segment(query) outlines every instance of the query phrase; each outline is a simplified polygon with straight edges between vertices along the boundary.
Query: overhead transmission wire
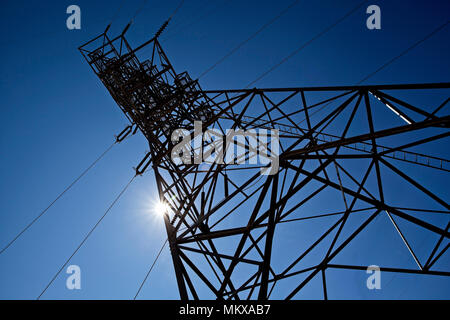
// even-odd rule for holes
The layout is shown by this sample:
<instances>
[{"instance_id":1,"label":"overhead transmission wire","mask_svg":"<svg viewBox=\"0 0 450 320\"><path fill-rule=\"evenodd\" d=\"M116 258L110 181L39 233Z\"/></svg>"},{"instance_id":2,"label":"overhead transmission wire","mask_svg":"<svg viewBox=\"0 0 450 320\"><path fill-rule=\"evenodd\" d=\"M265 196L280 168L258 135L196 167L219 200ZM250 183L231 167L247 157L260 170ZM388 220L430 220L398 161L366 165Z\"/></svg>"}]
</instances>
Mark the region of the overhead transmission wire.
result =
<instances>
[{"instance_id":1,"label":"overhead transmission wire","mask_svg":"<svg viewBox=\"0 0 450 320\"><path fill-rule=\"evenodd\" d=\"M44 209L41 213L37 216L26 226L0 251L0 255L5 251L21 236L49 210L64 194L68 191L84 176L108 153L117 142L117 140L111 145L96 159L77 177Z\"/></svg>"},{"instance_id":2,"label":"overhead transmission wire","mask_svg":"<svg viewBox=\"0 0 450 320\"><path fill-rule=\"evenodd\" d=\"M169 17L169 20L175 16L175 15L179 10L182 6L184 2L184 0L180 0L179 4L178 5Z\"/></svg>"},{"instance_id":3,"label":"overhead transmission wire","mask_svg":"<svg viewBox=\"0 0 450 320\"><path fill-rule=\"evenodd\" d=\"M368 79L389 65L406 54L413 49L446 27L450 22L450 20L447 20L447 21L439 26L431 32L429 33L423 38L419 40L396 56L391 59L374 71L365 77L360 81L357 83L360 84Z\"/></svg>"},{"instance_id":4,"label":"overhead transmission wire","mask_svg":"<svg viewBox=\"0 0 450 320\"><path fill-rule=\"evenodd\" d=\"M158 38L161 34L167 27L172 19L182 6L184 2L184 0L180 0L179 4L177 6L172 12L169 17L160 27L157 31L154 36L154 38ZM126 31L130 25L131 25L138 14L143 10L145 5L148 0L144 0L140 8L138 8L136 12L130 21L125 29ZM147 53L147 51L151 48L147 48L142 51L142 53Z\"/></svg>"},{"instance_id":5,"label":"overhead transmission wire","mask_svg":"<svg viewBox=\"0 0 450 320\"><path fill-rule=\"evenodd\" d=\"M230 0L225 0L220 3L206 11L200 14L195 18L186 24L182 25L180 22L172 26L172 32L167 35L162 41L166 41L172 38L176 35L182 30L185 30L190 27L202 20L205 16L210 16L217 11L220 7L228 2L232 1Z\"/></svg>"},{"instance_id":6,"label":"overhead transmission wire","mask_svg":"<svg viewBox=\"0 0 450 320\"><path fill-rule=\"evenodd\" d=\"M131 24L135 19L143 10L148 1L149 0L143 0L142 4L141 5L136 11L132 18L131 17L130 24ZM171 14L167 20L168 21L170 21L180 9L184 2L184 0L180 0L179 4L177 6Z\"/></svg>"},{"instance_id":7,"label":"overhead transmission wire","mask_svg":"<svg viewBox=\"0 0 450 320\"><path fill-rule=\"evenodd\" d=\"M168 242L168 238L166 238L166 239L157 255L154 260L145 277L141 283L139 288L136 294L135 295L133 300L137 300L136 299L144 285L157 262L163 250ZM186 230L187 228L186 226L184 229L183 227L180 231Z\"/></svg>"},{"instance_id":8,"label":"overhead transmission wire","mask_svg":"<svg viewBox=\"0 0 450 320\"><path fill-rule=\"evenodd\" d=\"M282 59L278 63L274 65L251 82L245 87L248 88L255 83L260 80L279 67L306 47L316 40L323 36L358 10L364 3L368 2L368 0L364 0L358 4L333 23L317 34L312 38L304 43Z\"/></svg>"},{"instance_id":9,"label":"overhead transmission wire","mask_svg":"<svg viewBox=\"0 0 450 320\"><path fill-rule=\"evenodd\" d=\"M125 3L125 0L121 0L121 2L119 6L112 17L110 22L109 25L110 25L115 21L119 14L122 8Z\"/></svg>"},{"instance_id":10,"label":"overhead transmission wire","mask_svg":"<svg viewBox=\"0 0 450 320\"><path fill-rule=\"evenodd\" d=\"M135 295L133 300L137 300L136 299L149 276L153 269L160 256L168 241L168 238L166 238L166 239L157 255L152 264L146 275L141 284L136 294Z\"/></svg>"},{"instance_id":11,"label":"overhead transmission wire","mask_svg":"<svg viewBox=\"0 0 450 320\"><path fill-rule=\"evenodd\" d=\"M137 176L138 175L134 175L121 191L104 213L96 223L86 235L81 242L74 251L57 272L46 286L44 289L37 298L38 301L46 291L51 285L61 272L66 266L83 245L98 226L110 211L116 203L125 192L133 181Z\"/></svg>"},{"instance_id":12,"label":"overhead transmission wire","mask_svg":"<svg viewBox=\"0 0 450 320\"><path fill-rule=\"evenodd\" d=\"M419 45L427 40L437 33L445 28L450 22L448 19L446 22L440 25L429 33L424 37L420 39L397 55L389 60L378 68L361 79L356 85L360 85L361 84L394 62L405 55L410 51L417 47ZM329 102L321 107L310 114L310 118L311 117L319 112L332 103ZM299 124L305 121L307 119L303 119Z\"/></svg>"},{"instance_id":13,"label":"overhead transmission wire","mask_svg":"<svg viewBox=\"0 0 450 320\"><path fill-rule=\"evenodd\" d=\"M218 65L224 61L238 50L244 45L254 38L266 28L272 24L289 11L289 10L300 2L300 0L296 0L284 9L276 16L267 22L263 25L255 32L248 37L248 38L241 42L211 66L203 72L202 72L198 78L199 79L206 75L208 73L212 70Z\"/></svg>"},{"instance_id":14,"label":"overhead transmission wire","mask_svg":"<svg viewBox=\"0 0 450 320\"><path fill-rule=\"evenodd\" d=\"M130 20L130 22L128 23L132 23L137 16L142 12L145 7L146 3L147 5L148 0L143 0L141 6L139 7L138 8L135 12L135 13Z\"/></svg>"}]
</instances>

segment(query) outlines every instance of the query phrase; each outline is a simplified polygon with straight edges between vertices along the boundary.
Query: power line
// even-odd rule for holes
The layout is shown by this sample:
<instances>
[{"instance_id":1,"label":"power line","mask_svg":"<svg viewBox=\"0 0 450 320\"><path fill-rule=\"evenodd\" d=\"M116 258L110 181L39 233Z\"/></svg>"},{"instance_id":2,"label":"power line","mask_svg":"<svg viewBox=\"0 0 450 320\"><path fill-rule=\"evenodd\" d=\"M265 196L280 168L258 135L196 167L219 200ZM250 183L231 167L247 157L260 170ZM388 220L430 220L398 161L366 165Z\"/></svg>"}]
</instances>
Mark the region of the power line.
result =
<instances>
[{"instance_id":1,"label":"power line","mask_svg":"<svg viewBox=\"0 0 450 320\"><path fill-rule=\"evenodd\" d=\"M46 291L69 262L71 259L78 251L97 227L109 212L123 194L125 192L136 177L136 175L135 174L118 195L107 209L103 215L97 222L84 238L82 241L71 255L50 281L44 289L37 298L38 301L41 297Z\"/></svg>"},{"instance_id":2,"label":"power line","mask_svg":"<svg viewBox=\"0 0 450 320\"><path fill-rule=\"evenodd\" d=\"M65 193L69 190L92 168L108 153L117 142L117 140L103 152L94 162L90 165L71 183L37 216L10 241L0 252L0 255L9 248L16 240L36 222L59 200Z\"/></svg>"},{"instance_id":3,"label":"power line","mask_svg":"<svg viewBox=\"0 0 450 320\"><path fill-rule=\"evenodd\" d=\"M332 24L327 27L322 31L306 42L285 57L280 61L247 85L246 88L250 87L250 86L263 78L287 61L303 49L322 36L328 32L355 12L357 10L365 3L368 1L366 0L361 2Z\"/></svg>"},{"instance_id":4,"label":"power line","mask_svg":"<svg viewBox=\"0 0 450 320\"><path fill-rule=\"evenodd\" d=\"M180 30L185 30L200 21L206 16L210 16L222 6L231 0L225 0L204 13L199 15L188 23L181 27L181 23L174 24L176 25L172 27L172 33L169 33L162 41L166 41L172 38L179 33Z\"/></svg>"},{"instance_id":5,"label":"power line","mask_svg":"<svg viewBox=\"0 0 450 320\"><path fill-rule=\"evenodd\" d=\"M140 286L133 300L137 300L136 299L140 292L142 288L150 274L158 260L164 248L168 241L168 239L167 237L156 257L150 268ZM180 229L179 231L181 232L187 229L187 227Z\"/></svg>"},{"instance_id":6,"label":"power line","mask_svg":"<svg viewBox=\"0 0 450 320\"><path fill-rule=\"evenodd\" d=\"M145 6L148 1L149 0L143 0L142 4L141 5L136 11L132 18L131 17L130 23L132 23L135 18L136 18L138 14L140 14L142 10L143 10Z\"/></svg>"},{"instance_id":7,"label":"power line","mask_svg":"<svg viewBox=\"0 0 450 320\"><path fill-rule=\"evenodd\" d=\"M398 55L394 57L385 63L380 67L363 78L358 82L356 84L358 85L364 82L386 67L400 58L431 37L446 27L450 22L450 20L448 20L448 21L444 23L425 36L425 37L417 41L412 45L403 51ZM317 110L310 114L310 118L311 117L322 110L330 104L331 104L331 101L321 107ZM304 122L307 119L303 119L300 123Z\"/></svg>"},{"instance_id":8,"label":"power line","mask_svg":"<svg viewBox=\"0 0 450 320\"><path fill-rule=\"evenodd\" d=\"M173 18L178 11L180 9L184 2L184 0L180 0L179 4L178 5L172 13L169 18L169 19Z\"/></svg>"},{"instance_id":9,"label":"power line","mask_svg":"<svg viewBox=\"0 0 450 320\"><path fill-rule=\"evenodd\" d=\"M450 22L450 20L447 20L447 21L418 41L403 51L398 55L393 58L365 77L360 81L357 83L360 84L368 79L380 71L393 62L399 58L403 56L416 47L440 31L447 26Z\"/></svg>"},{"instance_id":10,"label":"power line","mask_svg":"<svg viewBox=\"0 0 450 320\"><path fill-rule=\"evenodd\" d=\"M250 86L263 78L287 61L295 55L300 51L322 36L328 32L351 15L365 3L369 0L365 0L361 2L332 24L319 33L296 49L262 74L254 80L247 85L246 88L249 88ZM230 53L225 56L214 65L200 75L199 79L227 57L232 54L235 47L230 54ZM314 112L316 113L320 111L332 102L330 102ZM275 19L280 17L287 8L279 15ZM291 6L295 5L297 1L295 3L291 4ZM250 38L249 39L243 42L247 42ZM240 47L241 45L237 46Z\"/></svg>"},{"instance_id":11,"label":"power line","mask_svg":"<svg viewBox=\"0 0 450 320\"><path fill-rule=\"evenodd\" d=\"M130 25L136 17L141 13L145 6L148 1L149 0L143 0L142 5L138 8L133 16L130 21ZM184 2L184 0L180 0L179 4L178 5L169 17L168 20L169 20L176 14L183 4Z\"/></svg>"},{"instance_id":12,"label":"power line","mask_svg":"<svg viewBox=\"0 0 450 320\"><path fill-rule=\"evenodd\" d=\"M113 16L109 24L109 26L113 23L118 16L118 15L120 12L125 2L125 0L121 0L121 2L119 6Z\"/></svg>"},{"instance_id":13,"label":"power line","mask_svg":"<svg viewBox=\"0 0 450 320\"><path fill-rule=\"evenodd\" d=\"M142 288L150 274L159 258L162 252L168 241L168 237L163 244L161 248L151 266L145 277L140 286L133 300L137 300L136 299L140 292Z\"/></svg>"},{"instance_id":14,"label":"power line","mask_svg":"<svg viewBox=\"0 0 450 320\"><path fill-rule=\"evenodd\" d=\"M156 32L154 37L157 38L161 35L161 34L166 28L173 17L178 11L181 7L184 2L184 0L181 0L178 5L174 10L167 20L163 23L157 32ZM141 6L136 12L128 24L125 28L122 34L124 34L128 29L137 15L142 11L145 5L148 0L144 0L142 5ZM109 26L107 29L108 30Z\"/></svg>"},{"instance_id":15,"label":"power line","mask_svg":"<svg viewBox=\"0 0 450 320\"><path fill-rule=\"evenodd\" d=\"M260 33L267 27L274 23L277 20L286 13L289 12L287 11L296 5L297 5L300 0L296 0L287 7L280 12L279 14L263 25L255 32L246 39L240 43L226 54L210 67L203 72L202 72L198 78L199 79L201 78L208 73L238 50L244 45L248 42L254 38Z\"/></svg>"}]
</instances>

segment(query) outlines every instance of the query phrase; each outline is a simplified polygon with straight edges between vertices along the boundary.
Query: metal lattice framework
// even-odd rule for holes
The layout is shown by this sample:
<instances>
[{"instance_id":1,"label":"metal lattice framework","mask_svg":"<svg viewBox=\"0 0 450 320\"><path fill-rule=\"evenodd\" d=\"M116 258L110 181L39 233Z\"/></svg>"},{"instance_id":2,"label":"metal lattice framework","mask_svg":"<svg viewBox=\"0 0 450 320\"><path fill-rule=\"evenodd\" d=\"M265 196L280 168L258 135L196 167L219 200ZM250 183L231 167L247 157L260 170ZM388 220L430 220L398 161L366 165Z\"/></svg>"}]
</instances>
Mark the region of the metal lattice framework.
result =
<instances>
[{"instance_id":1,"label":"metal lattice framework","mask_svg":"<svg viewBox=\"0 0 450 320\"><path fill-rule=\"evenodd\" d=\"M137 126L149 141L150 151L136 169L138 175L152 165L160 197L170 207L164 219L179 291L181 298L266 299L276 292L276 297L293 298L314 278L319 277L325 299L327 295L327 272L332 269L366 270L367 265L355 264L354 256L344 254L348 248L374 237L374 226L379 219L387 219L389 224L376 232L386 242L395 241L408 251L408 263L399 258L388 261L389 265L380 264L381 270L397 273L434 275L448 277L450 272L437 266L449 247L449 205L442 195L448 186L449 161L440 157L426 155L420 152L445 154L446 150L436 146L448 146L450 117L443 112L449 100L450 83L429 84L226 90L204 90L186 73L176 73L157 39L153 38L133 50L126 40L124 34L112 39L105 33L80 47L81 52L131 123ZM175 164L171 157L174 145L170 140L171 133L178 128L188 129L194 139L194 121L202 121L203 129L214 128L225 134L227 129L278 129L280 142L279 169L275 175L261 175L261 166L247 163L256 154L248 145L250 137L244 143L246 163ZM422 232L430 235L433 245L418 255L411 238ZM202 148L209 145L208 139L201 139ZM230 146L226 144L220 147L225 153ZM381 255L390 256L388 250Z\"/></svg>"}]
</instances>

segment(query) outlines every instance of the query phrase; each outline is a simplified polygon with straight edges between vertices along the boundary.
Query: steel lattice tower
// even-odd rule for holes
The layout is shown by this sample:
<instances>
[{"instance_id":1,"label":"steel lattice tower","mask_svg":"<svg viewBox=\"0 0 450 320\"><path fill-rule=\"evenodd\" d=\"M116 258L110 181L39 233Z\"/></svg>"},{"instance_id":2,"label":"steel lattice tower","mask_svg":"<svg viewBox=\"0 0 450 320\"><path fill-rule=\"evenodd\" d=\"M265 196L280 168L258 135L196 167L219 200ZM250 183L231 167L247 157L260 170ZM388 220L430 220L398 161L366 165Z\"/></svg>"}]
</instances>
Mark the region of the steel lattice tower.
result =
<instances>
[{"instance_id":1,"label":"steel lattice tower","mask_svg":"<svg viewBox=\"0 0 450 320\"><path fill-rule=\"evenodd\" d=\"M398 273L450 276L449 270L436 269L437 262L444 257L449 245L448 202L436 194L432 181L426 179L430 172L447 175L450 169L448 160L415 152L419 148L436 154L436 142L448 140L450 117L442 114L449 99L450 83L426 84L225 90L206 91L186 73L176 73L156 37L133 49L122 34L111 39L106 32L80 47L81 52L130 122L142 132L149 142L150 151L136 169L137 175L152 166L160 197L169 207L164 219L179 292L182 299L214 298L221 299L268 299L275 290L279 296L292 299L313 279L319 276L325 299L327 295L327 274L331 269L366 270L366 265L355 263L358 259L350 255L339 255L355 243L374 236L372 227L377 219L387 219L390 230L378 229L378 236L388 242L390 232L395 232L396 241L408 250L411 263L390 261L388 265L379 264L382 271ZM225 134L227 129L278 129L280 142L279 169L275 175L261 175L261 166L248 164L176 164L170 159L174 145L169 138L174 129L188 129L194 139L194 121L203 121L203 130L214 127ZM435 244L419 257L407 233L408 228L430 234ZM245 144L247 161L254 156L252 149ZM428 204L427 208L413 206L420 198ZM321 221L311 228L310 221ZM204 148L209 143L202 140Z\"/></svg>"}]
</instances>

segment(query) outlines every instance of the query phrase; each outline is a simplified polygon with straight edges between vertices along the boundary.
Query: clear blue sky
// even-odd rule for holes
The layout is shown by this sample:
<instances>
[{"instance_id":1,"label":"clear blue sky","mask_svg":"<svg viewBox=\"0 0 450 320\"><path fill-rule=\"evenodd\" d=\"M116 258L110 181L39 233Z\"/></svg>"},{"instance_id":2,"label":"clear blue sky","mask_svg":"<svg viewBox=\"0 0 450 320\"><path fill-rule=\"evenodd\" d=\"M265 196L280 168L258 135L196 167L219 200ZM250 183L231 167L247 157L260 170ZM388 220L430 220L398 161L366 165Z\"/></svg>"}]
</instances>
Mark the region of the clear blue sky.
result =
<instances>
[{"instance_id":1,"label":"clear blue sky","mask_svg":"<svg viewBox=\"0 0 450 320\"><path fill-rule=\"evenodd\" d=\"M103 31L120 4L118 0L103 1L46 1L4 0L0 5L1 78L0 83L2 122L0 129L0 248L46 206L113 141L113 136L127 125L126 119L79 53L78 46ZM147 150L146 140L140 135L136 135L110 152L102 162L51 208L41 220L0 257L0 299L35 299L133 174L132 167L137 165ZM450 2L445 0L416 1L382 0L367 3L380 5L382 13L382 30L370 31L365 27L365 6L255 85L259 87L280 87L353 84L449 19ZM150 172L136 180L72 261L82 269L82 290L68 291L65 286L66 273L62 273L42 298L73 299L129 299L133 297L166 236L163 221L149 213L150 202L157 197L153 176ZM195 78L222 56L272 18L294 0L265 1L261 0L187 0L162 36L165 51L178 73L186 70ZM336 20L360 1L353 0L303 1L207 75L200 82L204 89L242 88L304 42ZM329 297L366 299L391 298L450 298L450 281L445 278L383 275L383 288L379 293L365 289L366 272L329 271L346 275L330 277ZM450 26L368 80L371 84L439 82L448 81L450 72ZM159 1L149 0L128 33L129 42L136 45L151 37L177 5L179 0ZM170 256L166 248L139 297L151 299L173 299L178 297ZM126 2L110 32L119 33L143 1L131 0ZM72 4L80 5L82 14L82 30L66 30L66 7ZM443 179L440 196L449 200L448 184L443 173L430 173L429 180ZM297 298L321 298L321 291L313 285ZM408 260L408 254L401 246L390 248L392 255ZM448 271L450 260L448 252L437 267ZM434 241L419 237L413 241L425 243L420 254L424 255L426 244ZM191 25L193 18L210 10L211 14ZM441 149L448 151L448 139Z\"/></svg>"}]
</instances>

